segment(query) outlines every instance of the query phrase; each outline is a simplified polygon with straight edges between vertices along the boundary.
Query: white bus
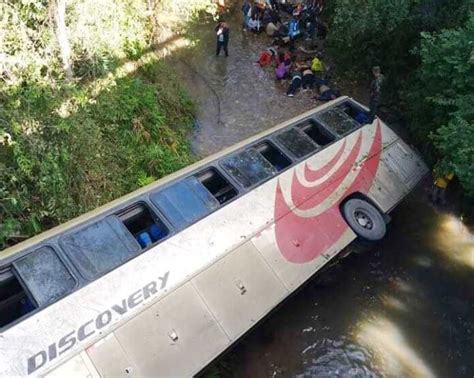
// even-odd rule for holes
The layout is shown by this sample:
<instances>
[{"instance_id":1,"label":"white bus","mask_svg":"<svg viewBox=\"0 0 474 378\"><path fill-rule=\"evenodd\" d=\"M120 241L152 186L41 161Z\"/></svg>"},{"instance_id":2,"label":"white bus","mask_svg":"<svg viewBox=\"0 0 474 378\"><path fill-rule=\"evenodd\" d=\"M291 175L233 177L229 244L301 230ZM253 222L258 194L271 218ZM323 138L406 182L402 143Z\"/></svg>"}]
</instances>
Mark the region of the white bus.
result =
<instances>
[{"instance_id":1,"label":"white bus","mask_svg":"<svg viewBox=\"0 0 474 378\"><path fill-rule=\"evenodd\" d=\"M280 303L336 256L358 236L368 240L379 240L384 236L389 212L408 194L428 170L413 150L379 119L368 122L367 109L350 98L343 97L301 115L113 202L0 253L0 376L93 377L102 376L190 376L198 372L230 346Z\"/></svg>"}]
</instances>

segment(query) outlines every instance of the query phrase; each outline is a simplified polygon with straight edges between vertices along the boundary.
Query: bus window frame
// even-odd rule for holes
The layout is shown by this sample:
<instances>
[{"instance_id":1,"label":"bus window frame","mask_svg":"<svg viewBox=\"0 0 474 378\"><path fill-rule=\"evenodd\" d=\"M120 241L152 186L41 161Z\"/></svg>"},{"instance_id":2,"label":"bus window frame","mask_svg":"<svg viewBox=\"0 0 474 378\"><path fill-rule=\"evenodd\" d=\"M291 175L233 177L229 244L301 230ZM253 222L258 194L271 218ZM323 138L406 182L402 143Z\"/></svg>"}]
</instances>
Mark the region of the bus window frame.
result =
<instances>
[{"instance_id":1,"label":"bus window frame","mask_svg":"<svg viewBox=\"0 0 474 378\"><path fill-rule=\"evenodd\" d=\"M267 180L272 177L278 172L274 166L260 153L255 149L252 145L234 152L220 159L219 163L222 169L226 171L228 174L233 176L235 181L238 182L239 186L240 187L247 191L249 191L256 187L260 185ZM268 164L275 172L265 177L259 181L248 186L243 185L236 177L230 173L224 165L223 161L230 158L234 158L237 156L250 150L252 147L254 151L257 155L257 156L265 161L265 164ZM260 142L254 144L258 144Z\"/></svg>"},{"instance_id":2,"label":"bus window frame","mask_svg":"<svg viewBox=\"0 0 474 378\"><path fill-rule=\"evenodd\" d=\"M14 267L13 262L6 265L1 268L1 272L9 271L17 280L28 298L36 307L35 309L25 314L9 323L5 325L0 327L0 334L24 320L42 310L45 307L40 307L31 293Z\"/></svg>"},{"instance_id":3,"label":"bus window frame","mask_svg":"<svg viewBox=\"0 0 474 378\"><path fill-rule=\"evenodd\" d=\"M296 130L298 132L303 132L297 125L299 124L294 124L289 127L283 129L274 135L272 137L274 144L278 146L281 150L285 152L285 154L291 158L293 162L300 162L312 156L320 151L324 148L318 145L309 137L305 134L309 140L316 148L315 150L301 157L297 157L285 146L276 138L292 129Z\"/></svg>"},{"instance_id":4,"label":"bus window frame","mask_svg":"<svg viewBox=\"0 0 474 378\"><path fill-rule=\"evenodd\" d=\"M179 177L171 182L152 191L148 195L151 203L153 203L154 207L159 209L161 214L165 217L169 224L172 224L174 230L177 232L184 230L197 222L218 210L223 206L219 202L205 186L200 181L197 176L197 171L183 177ZM184 227L173 223L169 216L166 212L159 204L154 202L151 197L158 194L163 191L179 183L189 179L194 178L202 187L216 202L218 206L205 214L195 219L191 222L185 225ZM207 165L202 171L210 167ZM230 201L225 204L230 202Z\"/></svg>"},{"instance_id":5,"label":"bus window frame","mask_svg":"<svg viewBox=\"0 0 474 378\"><path fill-rule=\"evenodd\" d=\"M147 196L149 202L148 206L161 216L165 224L169 229L169 234L164 238L160 240L157 244L186 229L208 216L218 211L223 207L226 206L242 196L246 191L241 188L224 170L215 164L218 161L213 161L207 165L184 176L181 176L149 192ZM222 176L232 187L237 193L233 198L223 204L221 204L210 212L205 215L194 220L193 222L182 228L175 226L171 221L165 211L153 202L150 197L152 195L173 185L180 181L185 180L190 177L195 177L207 192L214 198L213 194L199 180L198 176L212 169ZM146 249L142 250L146 252Z\"/></svg>"},{"instance_id":6,"label":"bus window frame","mask_svg":"<svg viewBox=\"0 0 474 378\"><path fill-rule=\"evenodd\" d=\"M87 222L64 233L58 237L57 242L63 254L70 262L78 273L84 280L87 284L93 282L111 272L142 254L146 249L142 249L138 242L128 230L121 220L116 214L122 210L117 208L117 210L103 214L103 217L98 217L93 219L89 222ZM68 253L66 248L64 248L64 244L63 237L74 234L94 224L108 219L109 218L115 218L125 232L121 234L136 245L136 253L112 268L104 271L95 275L91 273L84 272L84 268L73 259ZM109 225L111 230L115 233L122 243L124 243L120 235L117 235L116 230ZM124 244L127 249L128 247Z\"/></svg>"},{"instance_id":7,"label":"bus window frame","mask_svg":"<svg viewBox=\"0 0 474 378\"><path fill-rule=\"evenodd\" d=\"M141 199L137 201L133 202L129 204L125 207L116 211L111 214L118 218L123 225L126 231L133 238L139 247L140 251L136 256L124 262L124 263L131 260L136 257L152 248L157 245L166 240L173 234L175 234L175 229L168 220L162 213L153 203L149 197L150 192L148 195L148 202ZM120 217L120 215L132 210L140 205L145 207L150 213L150 215L153 221L156 222L156 217L167 229L167 234L162 238L148 246L143 249Z\"/></svg>"},{"instance_id":8,"label":"bus window frame","mask_svg":"<svg viewBox=\"0 0 474 378\"><path fill-rule=\"evenodd\" d=\"M276 149L283 157L283 158L288 160L289 161L289 165L280 170L277 170L275 177L289 168L294 165L296 160L291 157L291 155L287 154L286 151L282 150L279 145L274 142L271 138L267 138L257 141L258 142L251 144L253 145L249 148L254 148L261 155L275 168L276 168L273 164L273 163L268 160L256 147L257 146L266 144L270 146L270 148Z\"/></svg>"},{"instance_id":9,"label":"bus window frame","mask_svg":"<svg viewBox=\"0 0 474 378\"><path fill-rule=\"evenodd\" d=\"M366 108L362 105L356 102L351 98L347 98L345 99L334 105L334 106L339 107L345 104L345 103L349 103L353 108L357 109L362 112L366 113L368 115L370 112L370 110ZM372 122L361 124L353 118L360 126L361 127L366 126L371 124Z\"/></svg>"},{"instance_id":10,"label":"bus window frame","mask_svg":"<svg viewBox=\"0 0 474 378\"><path fill-rule=\"evenodd\" d=\"M198 176L208 170L212 170L213 169L217 172L226 180L227 180L237 193L233 198L224 204L221 204L218 208L214 210L211 214L218 210L222 207L226 206L237 199L246 192L246 191L241 188L236 180L217 164L219 160L214 160L207 165L189 174L193 176Z\"/></svg>"},{"instance_id":11,"label":"bus window frame","mask_svg":"<svg viewBox=\"0 0 474 378\"><path fill-rule=\"evenodd\" d=\"M212 211L213 212L230 203L239 197L242 193L238 186L234 182L234 181L229 179L228 175L221 169L213 164L209 164L202 169L195 172L192 175L198 179L205 188L205 186L198 177L206 173L208 171L214 171L224 179L231 187L237 194L223 204L219 204L218 208ZM209 190L206 186L206 189L210 192L212 196L214 196Z\"/></svg>"},{"instance_id":12,"label":"bus window frame","mask_svg":"<svg viewBox=\"0 0 474 378\"><path fill-rule=\"evenodd\" d=\"M250 145L237 149L226 155L216 161L223 172L224 170L227 175L231 176L231 174L225 170L225 168L221 166L222 159L223 160L230 157L230 156L239 154L244 151L254 147L255 146L266 142L281 152L290 162L288 166L272 175L259 182L248 187L245 187L238 182L234 177L232 177L233 181L237 183L238 188L240 188L243 193L247 193L253 190L257 187L282 174L288 170L292 168L297 164L298 160L293 158L277 143L271 138L271 134L263 136L262 138L256 140ZM261 154L257 150L257 153L271 165L271 163ZM291 127L291 125L286 126L283 130L287 130L287 127Z\"/></svg>"},{"instance_id":13,"label":"bus window frame","mask_svg":"<svg viewBox=\"0 0 474 378\"><path fill-rule=\"evenodd\" d=\"M362 125L353 118L347 114L341 109L339 107L348 101L353 106L360 109L362 111L366 112L366 110L362 109L347 98L321 111L317 112L314 116L314 120L322 126L332 134L336 136L336 139L332 142L324 147L328 146L336 141L346 137L352 133L365 126L370 125L370 123ZM326 113L336 109L340 112L344 114L354 123L358 125L357 126L349 130L344 133L340 134L330 128L320 117L322 115Z\"/></svg>"},{"instance_id":14,"label":"bus window frame","mask_svg":"<svg viewBox=\"0 0 474 378\"><path fill-rule=\"evenodd\" d=\"M15 260L11 263L11 270L15 275L19 281L23 288L27 294L37 307L35 310L25 315L29 315L38 310L46 307L58 301L72 293L76 291L80 287L78 278L76 276L66 260L66 256L63 256L62 253L59 253L58 248L49 243L45 243L47 244L42 244L32 250L28 253ZM52 301L42 305L41 306L29 288L27 283L22 276L18 270L15 264L19 261L27 258L34 253L43 248L47 248L51 249L65 268L72 278L74 282L74 286L69 291ZM76 270L78 269L74 266Z\"/></svg>"},{"instance_id":15,"label":"bus window frame","mask_svg":"<svg viewBox=\"0 0 474 378\"><path fill-rule=\"evenodd\" d=\"M330 129L317 118L318 113L317 113L297 123L294 127L297 128L307 135L319 148L318 152L323 150L339 140L344 137L334 132ZM323 129L330 135L334 137L332 141L326 144L322 145L319 144L308 135L304 129L311 127L316 125ZM309 127L306 123L310 123Z\"/></svg>"}]
</instances>

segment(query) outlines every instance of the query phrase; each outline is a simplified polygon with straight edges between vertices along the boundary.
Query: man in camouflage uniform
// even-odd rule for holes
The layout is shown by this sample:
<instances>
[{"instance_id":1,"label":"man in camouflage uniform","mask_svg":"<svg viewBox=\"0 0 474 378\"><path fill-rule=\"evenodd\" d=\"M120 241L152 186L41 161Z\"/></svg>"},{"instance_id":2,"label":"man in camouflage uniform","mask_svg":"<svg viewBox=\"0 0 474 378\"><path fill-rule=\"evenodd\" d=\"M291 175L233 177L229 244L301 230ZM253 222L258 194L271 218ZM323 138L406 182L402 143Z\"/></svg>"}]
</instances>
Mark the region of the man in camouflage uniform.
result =
<instances>
[{"instance_id":1,"label":"man in camouflage uniform","mask_svg":"<svg viewBox=\"0 0 474 378\"><path fill-rule=\"evenodd\" d=\"M372 122L376 115L379 106L381 102L382 94L382 88L384 81L384 77L381 71L379 66L373 66L372 71L374 78L371 83L370 90L370 117Z\"/></svg>"}]
</instances>

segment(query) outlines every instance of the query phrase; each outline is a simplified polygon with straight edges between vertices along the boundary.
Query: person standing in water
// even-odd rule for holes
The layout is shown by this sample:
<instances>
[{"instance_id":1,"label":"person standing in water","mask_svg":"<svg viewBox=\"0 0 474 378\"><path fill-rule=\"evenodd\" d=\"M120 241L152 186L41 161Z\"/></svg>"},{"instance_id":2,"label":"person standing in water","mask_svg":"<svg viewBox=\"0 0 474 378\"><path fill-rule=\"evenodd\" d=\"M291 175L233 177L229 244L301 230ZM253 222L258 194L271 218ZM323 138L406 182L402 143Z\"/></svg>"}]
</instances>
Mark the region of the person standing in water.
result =
<instances>
[{"instance_id":1,"label":"person standing in water","mask_svg":"<svg viewBox=\"0 0 474 378\"><path fill-rule=\"evenodd\" d=\"M219 56L221 48L223 48L225 53L226 58L228 55L228 51L229 31L229 27L228 27L226 22L222 21L220 21L216 27L215 29L217 38L217 41L216 56Z\"/></svg>"}]
</instances>

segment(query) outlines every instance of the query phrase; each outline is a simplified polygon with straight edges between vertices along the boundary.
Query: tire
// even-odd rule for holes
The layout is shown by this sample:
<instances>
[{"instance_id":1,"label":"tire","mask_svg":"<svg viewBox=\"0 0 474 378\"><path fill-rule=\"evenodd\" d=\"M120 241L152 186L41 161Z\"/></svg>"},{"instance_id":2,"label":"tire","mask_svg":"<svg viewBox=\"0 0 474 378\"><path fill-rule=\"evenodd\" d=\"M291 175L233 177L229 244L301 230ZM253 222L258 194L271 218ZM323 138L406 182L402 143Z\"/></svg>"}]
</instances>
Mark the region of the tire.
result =
<instances>
[{"instance_id":1,"label":"tire","mask_svg":"<svg viewBox=\"0 0 474 378\"><path fill-rule=\"evenodd\" d=\"M380 240L385 236L387 229L385 221L383 216L379 210L371 204L366 201L355 198L349 200L343 204L342 213L346 221L353 231L362 239L370 241L376 241Z\"/></svg>"}]
</instances>

